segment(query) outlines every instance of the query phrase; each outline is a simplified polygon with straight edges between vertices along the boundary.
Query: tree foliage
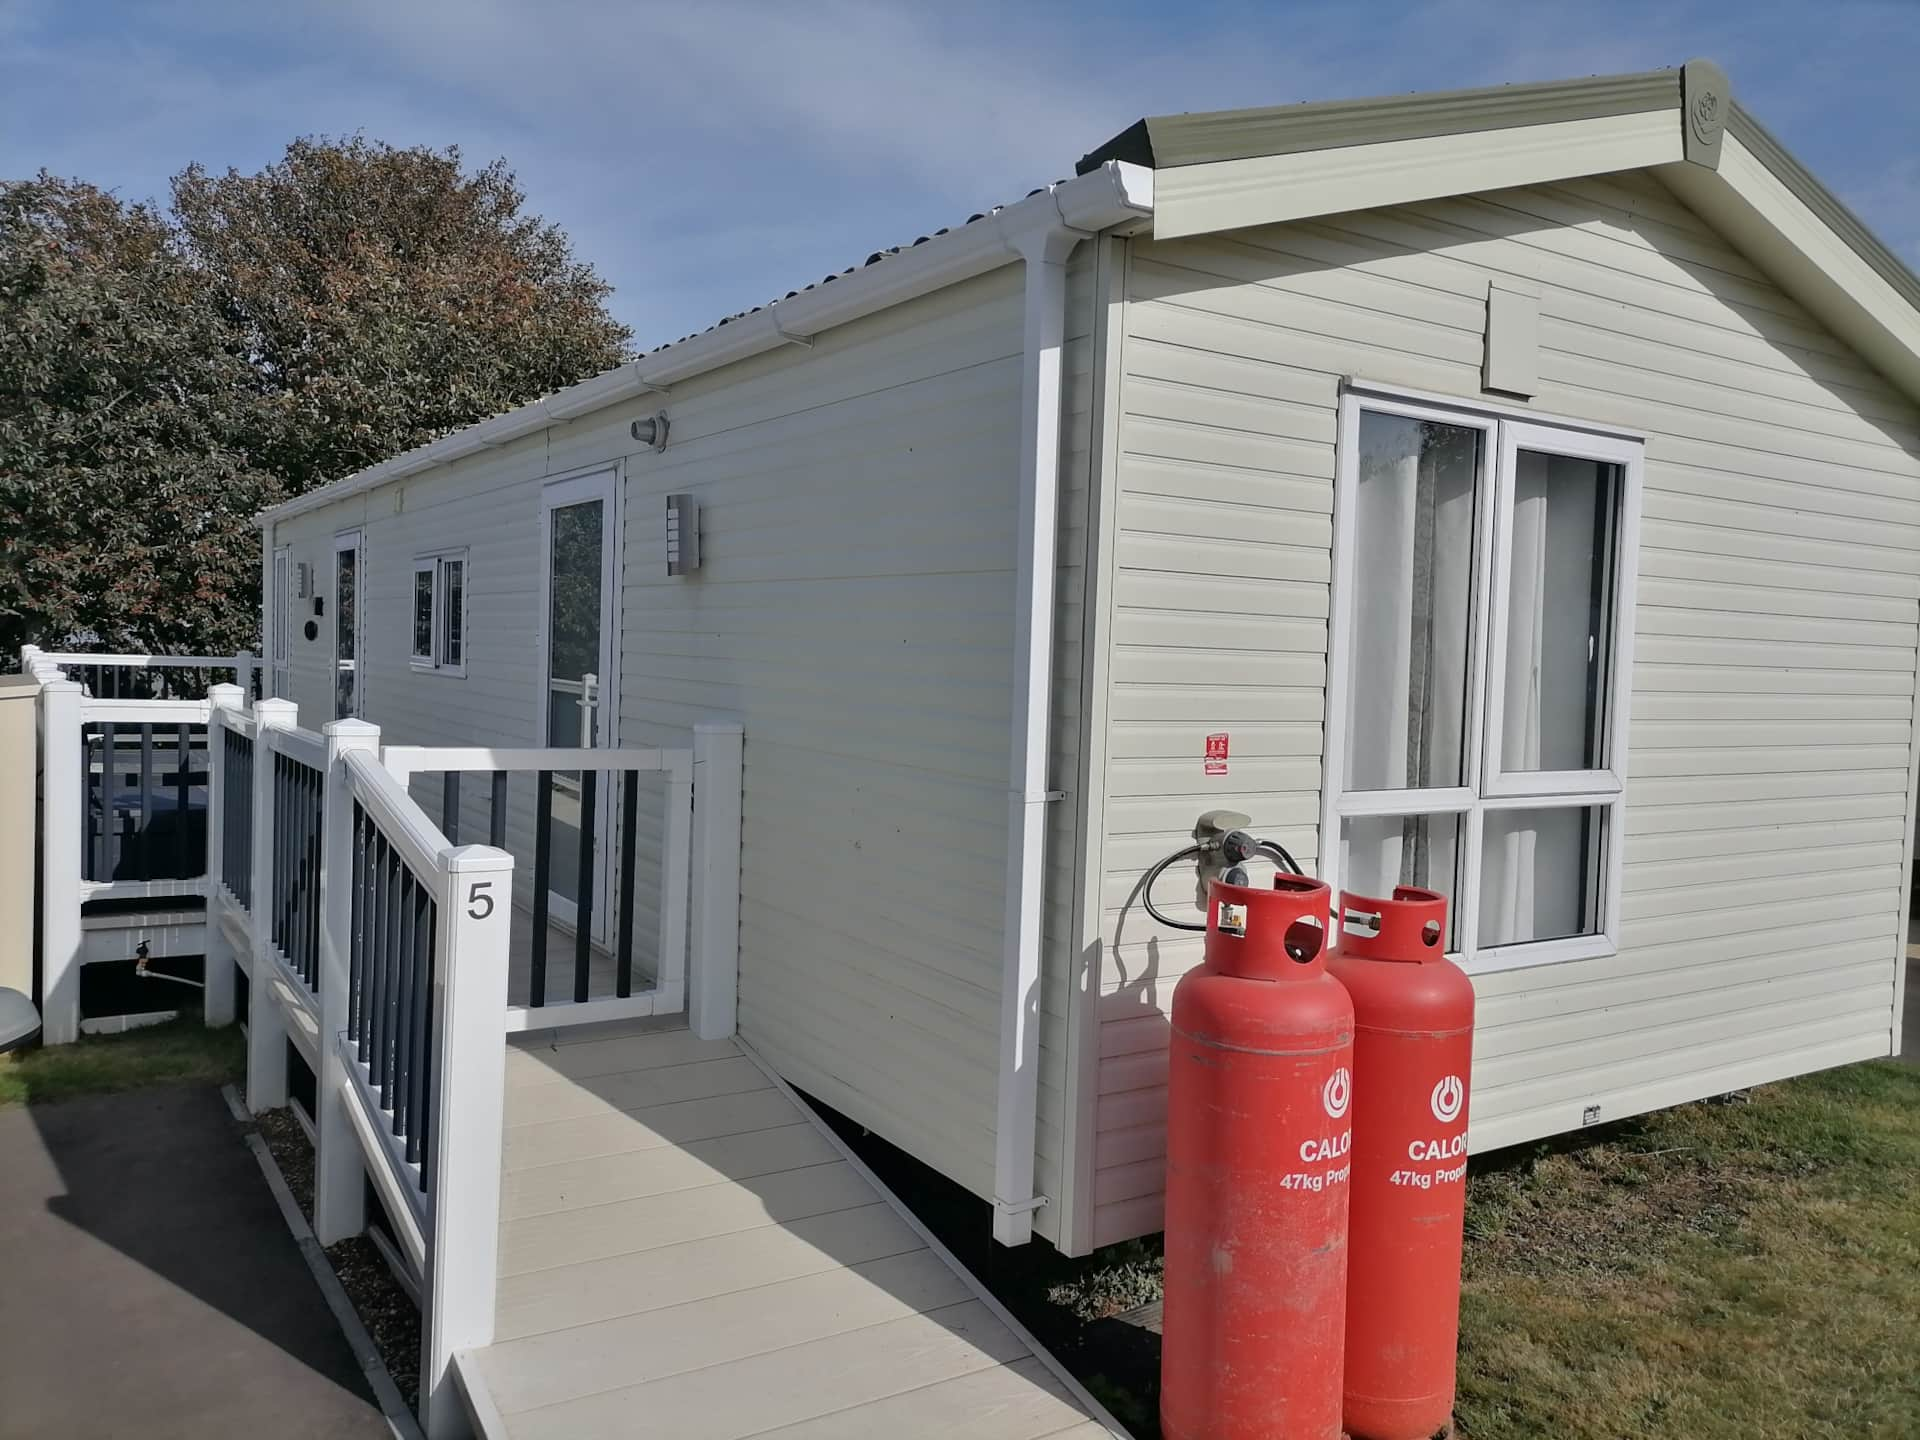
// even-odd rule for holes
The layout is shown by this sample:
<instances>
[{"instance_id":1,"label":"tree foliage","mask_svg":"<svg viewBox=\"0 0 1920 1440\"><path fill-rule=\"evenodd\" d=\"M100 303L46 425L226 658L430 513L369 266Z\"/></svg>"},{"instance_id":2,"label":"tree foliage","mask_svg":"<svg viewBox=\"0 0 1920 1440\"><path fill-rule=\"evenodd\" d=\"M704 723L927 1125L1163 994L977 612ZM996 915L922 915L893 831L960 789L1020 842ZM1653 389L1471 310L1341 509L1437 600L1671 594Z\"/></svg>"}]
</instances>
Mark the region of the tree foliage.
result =
<instances>
[{"instance_id":1,"label":"tree foliage","mask_svg":"<svg viewBox=\"0 0 1920 1440\"><path fill-rule=\"evenodd\" d=\"M88 185L45 176L0 186L0 641L11 654L23 643L92 639L107 647L174 652L231 651L258 643L252 606L261 568L253 513L285 496L284 484L253 457L274 447L280 410L263 391L248 357L206 299L204 277L176 250L164 217L147 206L128 206Z\"/></svg>"},{"instance_id":2,"label":"tree foliage","mask_svg":"<svg viewBox=\"0 0 1920 1440\"><path fill-rule=\"evenodd\" d=\"M258 644L258 509L619 363L629 335L604 309L608 289L556 227L524 212L524 196L502 161L467 174L457 150L402 149L361 139L301 139L257 175L189 168L174 179L172 212L122 201L82 182L48 176L0 184L0 647L52 638L159 651L225 651Z\"/></svg>"},{"instance_id":3,"label":"tree foliage","mask_svg":"<svg viewBox=\"0 0 1920 1440\"><path fill-rule=\"evenodd\" d=\"M524 196L502 160L465 175L458 150L399 149L356 137L345 141L297 140L281 160L254 175L189 168L174 181L174 209L184 246L209 280L223 317L250 348L264 384L293 407L284 451L269 458L296 493L615 365L630 335L603 308L610 289L588 265L575 261L562 230L522 211Z\"/></svg>"}]
</instances>

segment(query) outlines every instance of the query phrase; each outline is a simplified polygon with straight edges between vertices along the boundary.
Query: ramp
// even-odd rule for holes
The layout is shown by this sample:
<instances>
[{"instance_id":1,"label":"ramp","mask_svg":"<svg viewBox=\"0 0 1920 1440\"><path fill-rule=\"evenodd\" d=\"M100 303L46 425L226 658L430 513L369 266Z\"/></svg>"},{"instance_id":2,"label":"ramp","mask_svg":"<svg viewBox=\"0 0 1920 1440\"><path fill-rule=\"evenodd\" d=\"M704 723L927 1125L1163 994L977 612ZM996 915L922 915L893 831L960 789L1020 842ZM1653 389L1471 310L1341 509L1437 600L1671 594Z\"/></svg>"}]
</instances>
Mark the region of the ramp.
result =
<instances>
[{"instance_id":1,"label":"ramp","mask_svg":"<svg viewBox=\"0 0 1920 1440\"><path fill-rule=\"evenodd\" d=\"M561 1032L512 1045L508 1057L499 1293L495 1344L458 1356L458 1373L478 1427L491 1440L658 1436L687 1440L967 1437L971 1440L1100 1440L1112 1433L1083 1392L1061 1377L1028 1336L744 1045L655 1028L605 1039Z\"/></svg>"}]
</instances>

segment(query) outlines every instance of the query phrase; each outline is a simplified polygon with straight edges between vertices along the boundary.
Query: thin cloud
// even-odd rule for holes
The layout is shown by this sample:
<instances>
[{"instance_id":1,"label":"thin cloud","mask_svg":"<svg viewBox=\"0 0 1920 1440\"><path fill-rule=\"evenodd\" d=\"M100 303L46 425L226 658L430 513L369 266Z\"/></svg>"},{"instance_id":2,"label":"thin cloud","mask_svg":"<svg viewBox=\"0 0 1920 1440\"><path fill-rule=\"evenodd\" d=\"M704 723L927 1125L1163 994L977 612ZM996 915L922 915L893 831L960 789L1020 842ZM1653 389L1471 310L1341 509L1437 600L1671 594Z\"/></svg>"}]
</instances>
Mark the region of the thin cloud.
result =
<instances>
[{"instance_id":1,"label":"thin cloud","mask_svg":"<svg viewBox=\"0 0 1920 1440\"><path fill-rule=\"evenodd\" d=\"M1666 66L1703 51L1724 60L1741 95L1910 259L1920 259L1909 137L1920 132L1920 104L1903 59L1920 46L1920 6L1901 0L1834 0L1820 7L1756 0L1730 28L1718 3L1481 0L1267 5L1200 0L1175 10L994 4L935 7L824 0L806 6L750 0L665 5L613 0L312 0L153 0L75 5L49 0L0 0L0 174L50 166L151 196L186 162L258 167L298 133L360 131L399 143L458 144L475 161L505 154L531 199L616 286L615 307L645 344L677 336L1067 173L1078 155L1143 114L1501 83Z\"/></svg>"}]
</instances>

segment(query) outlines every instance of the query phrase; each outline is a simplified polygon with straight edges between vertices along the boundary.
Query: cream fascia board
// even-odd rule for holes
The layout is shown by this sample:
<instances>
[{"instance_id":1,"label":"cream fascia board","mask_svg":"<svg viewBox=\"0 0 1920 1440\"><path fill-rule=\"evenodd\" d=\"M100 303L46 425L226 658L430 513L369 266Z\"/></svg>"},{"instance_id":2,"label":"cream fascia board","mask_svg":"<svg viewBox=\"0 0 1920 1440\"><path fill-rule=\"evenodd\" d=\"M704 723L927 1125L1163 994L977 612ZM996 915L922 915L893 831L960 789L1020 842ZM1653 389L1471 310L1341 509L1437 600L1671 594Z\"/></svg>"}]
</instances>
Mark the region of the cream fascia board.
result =
<instances>
[{"instance_id":1,"label":"cream fascia board","mask_svg":"<svg viewBox=\"0 0 1920 1440\"><path fill-rule=\"evenodd\" d=\"M474 425L262 512L261 523L283 520L590 413L780 347L1012 263L1022 258L1007 238L1050 219L1091 234L1152 216L1156 173L1138 165L1111 160L1099 168L1045 188L980 219L679 342L586 381Z\"/></svg>"},{"instance_id":2,"label":"cream fascia board","mask_svg":"<svg viewBox=\"0 0 1920 1440\"><path fill-rule=\"evenodd\" d=\"M1920 401L1920 311L1731 130L1723 137L1720 167L1716 172L1685 163L1660 169L1657 176L1683 200L1907 394Z\"/></svg>"},{"instance_id":3,"label":"cream fascia board","mask_svg":"<svg viewBox=\"0 0 1920 1440\"><path fill-rule=\"evenodd\" d=\"M1681 163L1684 139L1672 105L1650 111L1175 167L1156 172L1153 229L1158 240L1519 186L1548 183L1591 174Z\"/></svg>"}]
</instances>

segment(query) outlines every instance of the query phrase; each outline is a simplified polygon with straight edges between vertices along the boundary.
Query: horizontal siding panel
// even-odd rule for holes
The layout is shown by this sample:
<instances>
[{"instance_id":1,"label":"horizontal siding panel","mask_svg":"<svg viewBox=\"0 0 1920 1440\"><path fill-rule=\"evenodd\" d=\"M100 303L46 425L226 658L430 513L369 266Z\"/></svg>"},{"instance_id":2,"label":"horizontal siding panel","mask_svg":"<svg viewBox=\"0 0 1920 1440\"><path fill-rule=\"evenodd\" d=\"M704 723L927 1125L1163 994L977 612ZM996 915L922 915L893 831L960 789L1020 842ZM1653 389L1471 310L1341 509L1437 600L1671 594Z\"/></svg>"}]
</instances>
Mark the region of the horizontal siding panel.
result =
<instances>
[{"instance_id":1,"label":"horizontal siding panel","mask_svg":"<svg viewBox=\"0 0 1920 1440\"><path fill-rule=\"evenodd\" d=\"M1475 1037L1475 1073L1490 1085L1503 1084L1504 1064L1520 1071L1542 1062L1541 1052L1606 1039L1643 1041L1651 1048L1667 1026L1709 1020L1737 1031L1749 1010L1778 1014L1781 1007L1805 1005L1807 1018L1816 1018L1821 1007L1836 1005L1842 1012L1860 1008L1862 994L1891 994L1883 945L1856 948L1851 964L1844 955L1823 956L1818 969L1809 970L1802 956L1799 966L1784 966L1784 973L1767 974L1764 967L1748 965L1721 979L1726 983L1708 988L1659 987L1644 998L1623 986L1604 1008L1523 1023L1491 1024L1482 1019ZM1662 977L1683 982L1695 977L1695 967L1689 966Z\"/></svg>"},{"instance_id":2,"label":"horizontal siding panel","mask_svg":"<svg viewBox=\"0 0 1920 1440\"><path fill-rule=\"evenodd\" d=\"M1475 1099L1483 1104L1510 1087L1525 1087L1527 1102L1537 1104L1589 1094L1616 1067L1630 1063L1636 1080L1653 1079L1697 1069L1775 1044L1838 1039L1890 1026L1893 983L1888 972L1876 983L1814 998L1759 1006L1749 1010L1715 1011L1712 1016L1638 1030L1624 1035L1588 1039L1572 1045L1475 1064Z\"/></svg>"},{"instance_id":3,"label":"horizontal siding panel","mask_svg":"<svg viewBox=\"0 0 1920 1440\"><path fill-rule=\"evenodd\" d=\"M1216 805L1260 812L1254 828L1316 853L1333 457L1308 417L1333 422L1342 375L1468 397L1478 393L1488 281L1522 279L1541 290L1540 410L1647 435L1619 955L1482 975L1474 1144L1480 1150L1579 1126L1589 1102L1607 1118L1884 1048L1894 970L1920 611L1920 413L1654 180L1626 174L1132 248L1123 383L1103 850L1094 1240L1108 1243L1160 1224L1166 1013L1175 983L1201 959L1199 937L1155 925L1140 908L1139 877ZM1195 778L1205 735L1233 734L1230 775ZM1168 877L1156 896L1173 914L1201 916L1190 882Z\"/></svg>"}]
</instances>

